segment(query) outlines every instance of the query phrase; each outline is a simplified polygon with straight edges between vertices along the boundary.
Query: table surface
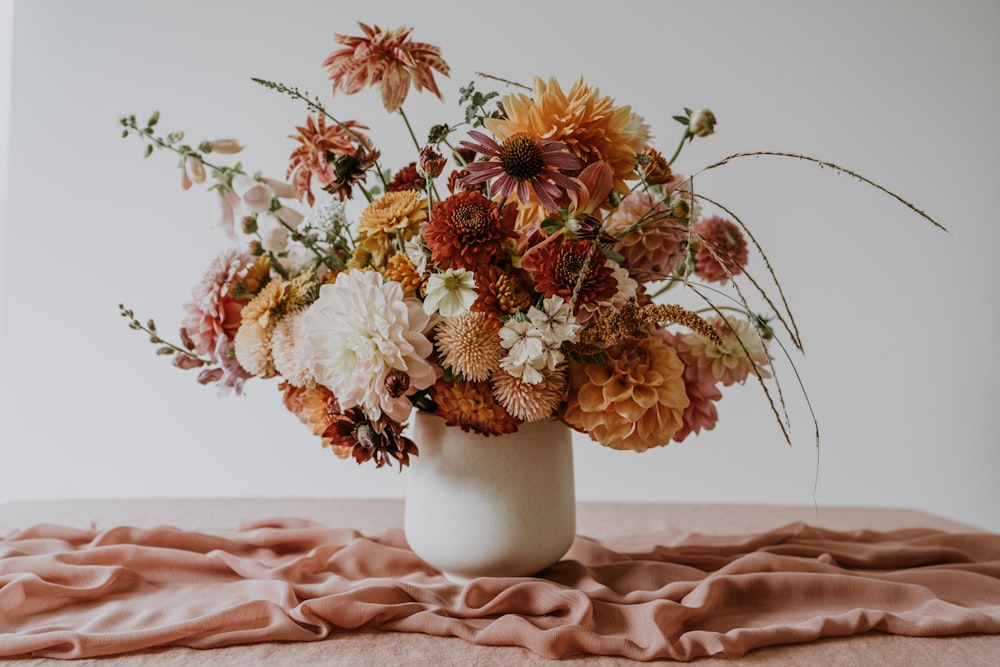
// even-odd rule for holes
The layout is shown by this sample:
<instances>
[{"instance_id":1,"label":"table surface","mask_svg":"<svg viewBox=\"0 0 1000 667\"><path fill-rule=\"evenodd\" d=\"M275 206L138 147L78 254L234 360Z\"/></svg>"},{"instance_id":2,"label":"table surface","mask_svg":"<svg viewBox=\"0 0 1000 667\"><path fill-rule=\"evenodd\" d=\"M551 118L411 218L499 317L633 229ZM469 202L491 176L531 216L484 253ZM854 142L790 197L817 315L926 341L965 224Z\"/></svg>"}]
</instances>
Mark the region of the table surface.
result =
<instances>
[{"instance_id":1,"label":"table surface","mask_svg":"<svg viewBox=\"0 0 1000 667\"><path fill-rule=\"evenodd\" d=\"M188 530L233 530L246 520L283 517L307 518L335 527L350 527L370 535L403 525L403 500L394 499L148 499L43 501L0 504L0 534L42 523L103 529L121 525L146 526L172 525ZM516 664L529 665L578 664L592 666L635 664L627 659L592 656L553 662L521 648L470 645L459 639L400 633L348 632L318 642L257 644L209 650L172 648L82 662L107 667L140 664L163 665L329 665L434 664L438 667ZM764 531L797 521L838 530L889 530L912 527L931 528L951 532L981 532L979 529L919 511L903 509L699 504L580 502L577 513L577 534L600 538L672 530L720 534L734 534ZM742 664L782 665L795 664L840 665L1000 665L1000 635L922 638L870 633L862 636L756 650L736 661ZM8 660L9 665L65 665L67 661L50 659ZM696 661L699 666L733 665L734 660L709 658Z\"/></svg>"}]
</instances>

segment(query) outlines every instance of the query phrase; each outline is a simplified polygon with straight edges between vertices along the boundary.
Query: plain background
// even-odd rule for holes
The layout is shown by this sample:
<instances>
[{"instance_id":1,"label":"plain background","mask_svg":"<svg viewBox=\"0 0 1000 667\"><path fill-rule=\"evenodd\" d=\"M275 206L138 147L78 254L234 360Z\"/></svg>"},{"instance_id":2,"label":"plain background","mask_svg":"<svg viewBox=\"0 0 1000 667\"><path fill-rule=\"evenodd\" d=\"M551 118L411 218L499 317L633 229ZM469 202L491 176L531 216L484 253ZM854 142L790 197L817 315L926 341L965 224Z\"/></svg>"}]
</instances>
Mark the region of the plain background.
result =
<instances>
[{"instance_id":1,"label":"plain background","mask_svg":"<svg viewBox=\"0 0 1000 667\"><path fill-rule=\"evenodd\" d=\"M183 129L190 140L237 136L248 148L240 158L249 170L283 177L294 125L306 119L303 105L251 83L251 75L279 80L319 95L335 115L366 121L387 165L401 166L414 157L399 119L385 114L373 90L332 101L321 62L334 47L333 32L356 34L355 22L415 26L414 39L440 45L453 73L442 84L447 103L411 92L406 108L420 135L433 123L458 121L457 90L481 71L520 81L555 75L566 87L579 75L646 118L662 151L672 152L680 127L669 118L685 107L711 107L719 117L718 133L686 149L676 167L688 174L733 152L768 149L805 153L857 170L909 199L950 229L943 234L890 198L844 175L792 160L757 157L699 175L698 190L738 212L768 252L803 334L807 354L792 356L820 422L821 444L817 451L809 411L787 362L777 364L791 418L792 446L787 446L754 384L727 391L717 429L644 455L614 452L580 438L576 446L578 498L597 499L912 507L1000 531L1000 456L997 437L998 305L995 270L1000 238L995 202L1000 176L999 6L995 1L699 2L400 2L134 2L33 0L15 4L8 215L2 238L3 295L0 501L54 498L216 496L402 496L407 475L335 459L282 407L274 383L252 382L243 398L218 398L189 372L175 370L117 315L119 301L173 333L192 287L227 241L212 222L210 196L202 191L181 192L175 159L163 153L143 161L140 142L119 138L118 116L161 111L161 130Z\"/></svg>"}]
</instances>

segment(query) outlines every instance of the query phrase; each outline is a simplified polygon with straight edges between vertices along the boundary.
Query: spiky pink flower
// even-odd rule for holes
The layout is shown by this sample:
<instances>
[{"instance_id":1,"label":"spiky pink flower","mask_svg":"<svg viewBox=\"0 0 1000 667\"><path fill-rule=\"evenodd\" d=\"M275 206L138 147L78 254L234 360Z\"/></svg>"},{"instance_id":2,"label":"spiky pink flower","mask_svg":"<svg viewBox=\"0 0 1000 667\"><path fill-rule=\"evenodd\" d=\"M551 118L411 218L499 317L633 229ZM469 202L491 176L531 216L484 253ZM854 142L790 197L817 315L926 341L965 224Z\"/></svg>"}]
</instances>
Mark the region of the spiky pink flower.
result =
<instances>
[{"instance_id":1,"label":"spiky pink flower","mask_svg":"<svg viewBox=\"0 0 1000 667\"><path fill-rule=\"evenodd\" d=\"M333 84L333 93L341 92L350 95L359 91L366 85L379 88L384 106L389 113L395 111L403 105L411 84L418 91L425 88L443 100L434 78L434 70L445 76L449 75L449 66L441 57L439 48L425 43L410 41L411 27L404 26L394 30L384 30L376 25L371 26L358 22L365 36L334 35L336 41L345 47L330 54L323 63Z\"/></svg>"}]
</instances>

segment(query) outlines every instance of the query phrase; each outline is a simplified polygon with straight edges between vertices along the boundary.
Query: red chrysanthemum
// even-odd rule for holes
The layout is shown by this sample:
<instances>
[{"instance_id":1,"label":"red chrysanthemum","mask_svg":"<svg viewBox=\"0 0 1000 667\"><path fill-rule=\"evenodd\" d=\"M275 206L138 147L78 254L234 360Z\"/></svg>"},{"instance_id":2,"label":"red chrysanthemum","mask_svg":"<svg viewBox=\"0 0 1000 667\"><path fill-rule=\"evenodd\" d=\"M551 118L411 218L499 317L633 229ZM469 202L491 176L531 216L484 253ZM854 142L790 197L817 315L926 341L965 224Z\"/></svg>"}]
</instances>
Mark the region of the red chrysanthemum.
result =
<instances>
[{"instance_id":1,"label":"red chrysanthemum","mask_svg":"<svg viewBox=\"0 0 1000 667\"><path fill-rule=\"evenodd\" d=\"M477 192L461 192L436 203L424 235L424 240L432 252L432 259L442 268L462 268L473 271L480 265L499 261L506 257L508 240L514 238L514 226L516 211L511 207L499 208L497 204Z\"/></svg>"},{"instance_id":2,"label":"red chrysanthemum","mask_svg":"<svg viewBox=\"0 0 1000 667\"><path fill-rule=\"evenodd\" d=\"M535 283L535 291L541 293L546 297L557 295L567 300L575 297L576 309L581 304L594 304L612 299L618 291L618 284L612 268L608 266L604 255L593 242L585 240L555 240L539 244L522 257L522 267L529 271Z\"/></svg>"},{"instance_id":3,"label":"red chrysanthemum","mask_svg":"<svg viewBox=\"0 0 1000 667\"><path fill-rule=\"evenodd\" d=\"M412 162L398 171L390 182L386 186L386 191L393 192L403 190L414 190L423 191L426 186L426 180L422 177L418 171L416 162Z\"/></svg>"}]
</instances>

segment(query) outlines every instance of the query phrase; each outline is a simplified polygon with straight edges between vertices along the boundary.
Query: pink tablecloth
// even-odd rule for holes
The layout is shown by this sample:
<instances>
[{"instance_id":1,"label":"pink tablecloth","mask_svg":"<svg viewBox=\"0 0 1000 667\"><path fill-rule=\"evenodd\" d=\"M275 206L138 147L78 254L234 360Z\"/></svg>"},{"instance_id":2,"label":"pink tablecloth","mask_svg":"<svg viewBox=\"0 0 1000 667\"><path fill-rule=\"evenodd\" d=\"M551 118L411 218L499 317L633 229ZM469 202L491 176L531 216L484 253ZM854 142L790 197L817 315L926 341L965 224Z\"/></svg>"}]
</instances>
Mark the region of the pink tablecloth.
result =
<instances>
[{"instance_id":1,"label":"pink tablecloth","mask_svg":"<svg viewBox=\"0 0 1000 667\"><path fill-rule=\"evenodd\" d=\"M45 515L59 504L34 505L39 522L18 523L18 512L32 517L31 504L0 509L0 657L43 656L69 658L125 654L184 660L189 648L213 650L200 659L227 659L238 645L243 663L309 664L299 646L323 647L327 664L379 636L382 653L353 654L357 665L398 662L412 637L441 636L435 647L437 664L475 664L479 658L524 662L524 649L546 658L673 660L743 655L768 657L767 651L799 649L802 662L817 662L814 649L863 651L876 631L909 638L963 636L963 665L998 655L1000 627L1000 535L965 530L932 517L888 511L823 510L808 521L780 522L800 508L713 508L744 527L743 531L685 530L684 505L581 505L581 535L601 524L600 516L618 515L617 528L596 538L579 537L564 560L537 578L481 579L464 586L451 583L411 554L398 527L399 503L362 501L373 521L355 516L356 529L340 527L352 501L280 501L273 519L255 519L217 529L204 524L241 508L240 501L178 502L176 509L201 507L200 521L169 528L161 522L127 521L130 510L121 512L123 520L82 525L68 505L62 522ZM327 506L334 520L316 523L316 505ZM245 512L269 501L242 501ZM851 525L844 525L850 514L869 518ZM672 514L678 529L660 526ZM829 638L864 635L832 644ZM309 502L311 511L289 514ZM113 503L99 508L113 517Z\"/></svg>"}]
</instances>

